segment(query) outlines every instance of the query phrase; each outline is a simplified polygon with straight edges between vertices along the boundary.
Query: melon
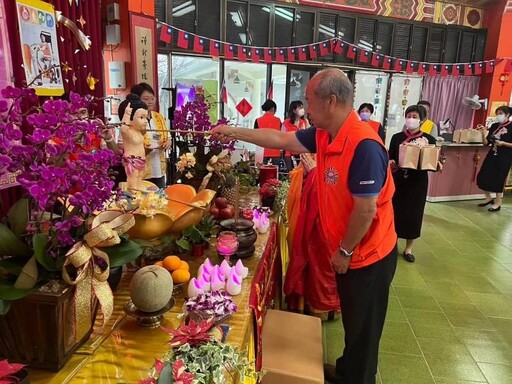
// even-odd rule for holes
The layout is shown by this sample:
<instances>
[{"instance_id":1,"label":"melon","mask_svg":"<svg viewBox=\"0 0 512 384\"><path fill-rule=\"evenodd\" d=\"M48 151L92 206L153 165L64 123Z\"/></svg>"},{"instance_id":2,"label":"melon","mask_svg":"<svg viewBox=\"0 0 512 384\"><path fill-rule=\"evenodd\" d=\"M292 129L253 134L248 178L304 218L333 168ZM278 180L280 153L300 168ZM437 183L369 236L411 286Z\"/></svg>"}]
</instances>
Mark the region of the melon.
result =
<instances>
[{"instance_id":1,"label":"melon","mask_svg":"<svg viewBox=\"0 0 512 384\"><path fill-rule=\"evenodd\" d=\"M150 265L142 268L134 274L130 284L130 293L132 301L136 308L144 312L154 312L160 310L167 305L171 298L173 290L173 282L170 274L165 268L154 265Z\"/></svg>"}]
</instances>

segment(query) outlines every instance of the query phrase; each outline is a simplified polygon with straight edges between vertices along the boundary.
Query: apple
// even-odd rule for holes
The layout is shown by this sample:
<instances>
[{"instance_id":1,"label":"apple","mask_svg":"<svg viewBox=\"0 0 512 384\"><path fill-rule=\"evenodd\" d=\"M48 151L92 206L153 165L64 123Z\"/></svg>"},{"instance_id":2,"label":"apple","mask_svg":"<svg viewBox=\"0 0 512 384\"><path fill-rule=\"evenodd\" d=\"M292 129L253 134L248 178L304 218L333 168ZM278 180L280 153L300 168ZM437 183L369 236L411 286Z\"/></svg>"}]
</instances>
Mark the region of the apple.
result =
<instances>
[{"instance_id":1,"label":"apple","mask_svg":"<svg viewBox=\"0 0 512 384\"><path fill-rule=\"evenodd\" d=\"M227 208L228 204L228 200L224 197L219 197L215 199L215 204L218 208L222 210L222 209Z\"/></svg>"},{"instance_id":2,"label":"apple","mask_svg":"<svg viewBox=\"0 0 512 384\"><path fill-rule=\"evenodd\" d=\"M223 219L227 219L231 218L235 215L234 208L233 206L227 206L227 207L220 210L220 218Z\"/></svg>"},{"instance_id":3,"label":"apple","mask_svg":"<svg viewBox=\"0 0 512 384\"><path fill-rule=\"evenodd\" d=\"M216 205L212 205L210 208L210 213L213 217L215 219L219 218L220 210Z\"/></svg>"},{"instance_id":4,"label":"apple","mask_svg":"<svg viewBox=\"0 0 512 384\"><path fill-rule=\"evenodd\" d=\"M253 214L252 209L248 208L241 208L239 211L239 215L245 219L249 220L253 220Z\"/></svg>"}]
</instances>

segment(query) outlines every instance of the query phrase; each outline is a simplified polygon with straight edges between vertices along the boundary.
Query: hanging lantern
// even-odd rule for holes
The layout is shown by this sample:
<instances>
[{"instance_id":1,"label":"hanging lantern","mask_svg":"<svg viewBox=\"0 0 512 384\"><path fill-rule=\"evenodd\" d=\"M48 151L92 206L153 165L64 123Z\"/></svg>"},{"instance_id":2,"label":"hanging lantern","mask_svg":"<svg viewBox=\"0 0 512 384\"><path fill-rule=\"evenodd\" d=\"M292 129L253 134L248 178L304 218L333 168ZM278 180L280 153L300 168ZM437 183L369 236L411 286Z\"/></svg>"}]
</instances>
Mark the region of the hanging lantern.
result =
<instances>
[{"instance_id":1,"label":"hanging lantern","mask_svg":"<svg viewBox=\"0 0 512 384\"><path fill-rule=\"evenodd\" d=\"M509 73L507 72L505 72L501 74L499 78L499 81L501 85L501 95L503 95L504 86L509 82Z\"/></svg>"}]
</instances>

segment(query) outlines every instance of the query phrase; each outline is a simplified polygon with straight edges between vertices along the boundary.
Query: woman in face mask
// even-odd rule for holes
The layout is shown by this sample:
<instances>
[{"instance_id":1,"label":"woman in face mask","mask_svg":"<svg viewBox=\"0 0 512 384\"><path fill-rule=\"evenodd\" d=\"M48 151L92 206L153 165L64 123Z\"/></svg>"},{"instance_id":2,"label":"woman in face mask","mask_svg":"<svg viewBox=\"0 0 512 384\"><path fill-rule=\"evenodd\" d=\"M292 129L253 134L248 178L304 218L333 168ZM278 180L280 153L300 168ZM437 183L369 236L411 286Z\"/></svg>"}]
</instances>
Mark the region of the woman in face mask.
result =
<instances>
[{"instance_id":1,"label":"woman in face mask","mask_svg":"<svg viewBox=\"0 0 512 384\"><path fill-rule=\"evenodd\" d=\"M373 115L374 111L374 106L370 103L364 103L359 106L358 113L362 121L367 122L378 134L384 143L385 141L385 132L383 127L381 123L375 120L371 120L371 116Z\"/></svg>"},{"instance_id":2,"label":"woman in face mask","mask_svg":"<svg viewBox=\"0 0 512 384\"><path fill-rule=\"evenodd\" d=\"M496 118L497 122L491 125L490 130L484 129L482 131L483 145L492 147L483 162L477 178L477 186L485 192L485 200L478 206L483 207L492 204L488 211L493 212L500 211L504 188L507 177L512 164L512 123L509 119L512 114L512 109L506 106L502 106L496 109ZM491 193L496 193L496 200L491 197Z\"/></svg>"},{"instance_id":3,"label":"woman in face mask","mask_svg":"<svg viewBox=\"0 0 512 384\"><path fill-rule=\"evenodd\" d=\"M305 109L303 104L300 100L296 100L291 102L288 109L288 114L287 118L283 121L283 129L289 132L293 132L310 127L310 124L308 120L305 115ZM287 152L285 158L289 159L291 155L294 162L296 166L300 160L298 155Z\"/></svg>"},{"instance_id":4,"label":"woman in face mask","mask_svg":"<svg viewBox=\"0 0 512 384\"><path fill-rule=\"evenodd\" d=\"M400 145L406 143L427 144L436 144L436 139L432 136L425 133L420 130L420 122L426 117L426 111L424 107L415 105L407 108L405 115L405 120L406 130L393 135L391 139L389 150L390 165L392 169L396 189L393 199L393 203L395 219L395 226L398 237L406 240L406 246L403 253L405 260L409 262L415 262L415 257L413 251L414 240L420 237L428 185L428 176L427 171L415 170L407 170L398 168L399 158L399 151Z\"/></svg>"}]
</instances>

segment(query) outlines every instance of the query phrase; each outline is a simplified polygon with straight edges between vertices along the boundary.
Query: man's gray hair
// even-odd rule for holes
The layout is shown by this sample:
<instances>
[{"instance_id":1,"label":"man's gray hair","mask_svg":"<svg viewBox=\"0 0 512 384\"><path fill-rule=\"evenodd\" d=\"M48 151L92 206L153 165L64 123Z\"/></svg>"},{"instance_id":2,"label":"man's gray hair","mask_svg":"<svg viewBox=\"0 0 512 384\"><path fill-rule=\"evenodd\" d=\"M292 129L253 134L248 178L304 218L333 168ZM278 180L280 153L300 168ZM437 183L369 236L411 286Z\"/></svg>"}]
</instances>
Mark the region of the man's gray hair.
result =
<instances>
[{"instance_id":1,"label":"man's gray hair","mask_svg":"<svg viewBox=\"0 0 512 384\"><path fill-rule=\"evenodd\" d=\"M314 92L316 96L322 99L326 99L331 95L335 95L340 102L352 104L354 93L353 85L343 71L335 68L329 68L317 72L314 77L316 81Z\"/></svg>"}]
</instances>

